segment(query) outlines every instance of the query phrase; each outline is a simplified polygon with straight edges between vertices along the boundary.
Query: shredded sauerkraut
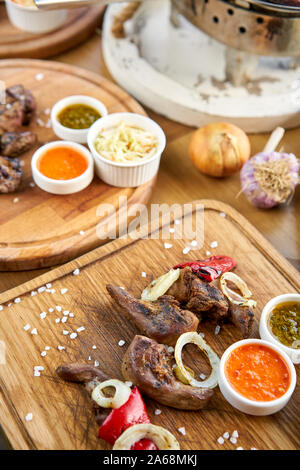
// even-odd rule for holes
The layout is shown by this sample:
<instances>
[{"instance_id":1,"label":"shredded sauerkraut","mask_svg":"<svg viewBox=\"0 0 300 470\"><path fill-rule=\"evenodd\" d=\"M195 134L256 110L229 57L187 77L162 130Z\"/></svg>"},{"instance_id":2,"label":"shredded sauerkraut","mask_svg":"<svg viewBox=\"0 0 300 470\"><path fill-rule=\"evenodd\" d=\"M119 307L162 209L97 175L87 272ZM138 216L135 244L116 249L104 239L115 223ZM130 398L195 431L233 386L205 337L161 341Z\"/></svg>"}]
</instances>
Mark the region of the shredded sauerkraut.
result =
<instances>
[{"instance_id":1,"label":"shredded sauerkraut","mask_svg":"<svg viewBox=\"0 0 300 470\"><path fill-rule=\"evenodd\" d=\"M155 153L157 149L158 143L157 137L145 130L134 125L126 123L122 121L119 125L102 131L98 135L94 143L96 151L103 157L113 162L124 163L138 161L147 158L151 158Z\"/></svg>"}]
</instances>

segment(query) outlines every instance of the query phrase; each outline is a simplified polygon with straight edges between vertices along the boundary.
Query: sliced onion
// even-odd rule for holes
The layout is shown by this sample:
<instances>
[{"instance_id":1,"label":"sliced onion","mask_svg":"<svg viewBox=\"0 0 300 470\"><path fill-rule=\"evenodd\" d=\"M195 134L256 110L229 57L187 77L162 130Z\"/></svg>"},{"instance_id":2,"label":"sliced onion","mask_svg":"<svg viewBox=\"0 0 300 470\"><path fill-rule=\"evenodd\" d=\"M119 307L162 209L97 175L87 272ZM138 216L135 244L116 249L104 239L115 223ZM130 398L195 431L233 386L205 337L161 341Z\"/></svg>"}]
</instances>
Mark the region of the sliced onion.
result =
<instances>
[{"instance_id":1,"label":"sliced onion","mask_svg":"<svg viewBox=\"0 0 300 470\"><path fill-rule=\"evenodd\" d=\"M292 348L297 349L299 349L300 345L300 340L295 340L294 342L293 340L292 347Z\"/></svg>"},{"instance_id":2,"label":"sliced onion","mask_svg":"<svg viewBox=\"0 0 300 470\"><path fill-rule=\"evenodd\" d=\"M251 308L256 307L257 303L255 300L251 299L253 293L249 289L245 281L236 274L231 272L227 272L221 275L220 281L221 289L223 293L233 304L243 306L247 306ZM227 286L227 280L233 283L237 286L240 291L242 295L238 294L232 290Z\"/></svg>"},{"instance_id":3,"label":"sliced onion","mask_svg":"<svg viewBox=\"0 0 300 470\"><path fill-rule=\"evenodd\" d=\"M146 287L142 293L141 299L145 301L153 301L157 300L160 296L164 295L173 284L177 281L180 276L180 268L176 269L172 269L167 273L161 276L157 279L153 281Z\"/></svg>"},{"instance_id":4,"label":"sliced onion","mask_svg":"<svg viewBox=\"0 0 300 470\"><path fill-rule=\"evenodd\" d=\"M151 424L138 424L130 427L124 432L121 435L116 441L114 445L113 450L130 450L133 445L137 442L144 438L149 439L157 446L159 450L179 450L180 448L179 444L175 437L168 431L163 427Z\"/></svg>"},{"instance_id":5,"label":"sliced onion","mask_svg":"<svg viewBox=\"0 0 300 470\"><path fill-rule=\"evenodd\" d=\"M220 359L216 354L204 340L201 335L195 332L188 332L181 335L178 339L175 348L175 353L174 353L176 362L179 369L186 382L181 381L190 385L194 387L201 388L215 388L218 384L218 374ZM204 381L197 381L189 371L185 367L182 360L182 350L185 345L191 343L196 344L207 356L210 362L212 369L210 376Z\"/></svg>"},{"instance_id":6,"label":"sliced onion","mask_svg":"<svg viewBox=\"0 0 300 470\"><path fill-rule=\"evenodd\" d=\"M115 379L109 379L109 380L102 382L93 389L92 395L92 399L100 406L104 408L118 408L127 402L131 393L130 387L123 382L119 380ZM106 397L102 392L103 388L111 387L115 388L115 393L113 397Z\"/></svg>"}]
</instances>

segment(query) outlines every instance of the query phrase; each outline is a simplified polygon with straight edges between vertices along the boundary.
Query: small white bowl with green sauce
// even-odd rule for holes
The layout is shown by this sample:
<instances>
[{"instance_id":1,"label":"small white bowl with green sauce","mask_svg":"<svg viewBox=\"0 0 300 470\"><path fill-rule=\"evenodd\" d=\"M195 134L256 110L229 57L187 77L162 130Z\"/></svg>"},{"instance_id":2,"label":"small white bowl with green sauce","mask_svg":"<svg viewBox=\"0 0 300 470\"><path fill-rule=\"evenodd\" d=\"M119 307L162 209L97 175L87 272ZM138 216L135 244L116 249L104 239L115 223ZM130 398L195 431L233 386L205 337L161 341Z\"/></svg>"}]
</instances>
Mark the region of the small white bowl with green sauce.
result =
<instances>
[{"instance_id":1,"label":"small white bowl with green sauce","mask_svg":"<svg viewBox=\"0 0 300 470\"><path fill-rule=\"evenodd\" d=\"M86 95L73 95L64 98L57 102L52 109L51 114L51 122L54 133L61 139L83 144L87 144L87 134L92 125L98 120L108 114L107 109L103 103L97 99Z\"/></svg>"},{"instance_id":2,"label":"small white bowl with green sauce","mask_svg":"<svg viewBox=\"0 0 300 470\"><path fill-rule=\"evenodd\" d=\"M278 296L270 300L263 309L260 319L259 332L262 339L278 346L288 355L294 364L300 364L300 358L299 333L300 329L299 312L297 316L297 310L300 309L300 294L292 293ZM295 305L296 309L292 307Z\"/></svg>"}]
</instances>

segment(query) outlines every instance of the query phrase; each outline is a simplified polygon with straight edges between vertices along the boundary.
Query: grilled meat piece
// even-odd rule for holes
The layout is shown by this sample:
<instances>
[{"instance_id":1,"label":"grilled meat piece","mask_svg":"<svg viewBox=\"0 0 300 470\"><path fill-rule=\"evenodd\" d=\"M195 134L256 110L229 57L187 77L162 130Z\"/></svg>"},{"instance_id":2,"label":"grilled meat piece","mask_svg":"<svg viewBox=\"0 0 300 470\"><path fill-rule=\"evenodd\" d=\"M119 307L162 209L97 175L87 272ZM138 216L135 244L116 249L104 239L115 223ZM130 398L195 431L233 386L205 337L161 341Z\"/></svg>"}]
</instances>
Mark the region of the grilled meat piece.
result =
<instances>
[{"instance_id":1,"label":"grilled meat piece","mask_svg":"<svg viewBox=\"0 0 300 470\"><path fill-rule=\"evenodd\" d=\"M173 284L167 292L167 294L175 297L185 308L202 317L207 317L221 323L228 315L228 304L226 298L218 288L200 279L195 275L190 267L186 267L181 270L179 279Z\"/></svg>"},{"instance_id":2,"label":"grilled meat piece","mask_svg":"<svg viewBox=\"0 0 300 470\"><path fill-rule=\"evenodd\" d=\"M21 180L22 174L20 163L18 159L10 159L7 157L0 156L0 193L7 193L15 191L19 185Z\"/></svg>"},{"instance_id":3,"label":"grilled meat piece","mask_svg":"<svg viewBox=\"0 0 300 470\"><path fill-rule=\"evenodd\" d=\"M22 125L24 114L21 102L12 100L12 98L7 99L5 104L0 104L0 134L3 134L5 132L13 132Z\"/></svg>"},{"instance_id":4,"label":"grilled meat piece","mask_svg":"<svg viewBox=\"0 0 300 470\"><path fill-rule=\"evenodd\" d=\"M1 153L5 156L11 157L15 157L27 151L32 147L33 147L37 140L37 138L35 134L29 131L24 132L19 132L21 133L13 132L7 132L2 135L0 143L0 147Z\"/></svg>"},{"instance_id":5,"label":"grilled meat piece","mask_svg":"<svg viewBox=\"0 0 300 470\"><path fill-rule=\"evenodd\" d=\"M25 89L23 85L19 84L7 88L6 93L9 97L17 101L21 104L23 112L22 124L27 125L29 124L34 113L36 109L36 103L35 99L32 94L28 89Z\"/></svg>"},{"instance_id":6,"label":"grilled meat piece","mask_svg":"<svg viewBox=\"0 0 300 470\"><path fill-rule=\"evenodd\" d=\"M56 373L65 381L82 383L85 387L90 396L97 385L102 382L110 378L103 372L97 368L92 366L83 364L71 363L71 364L60 366L56 369ZM101 407L93 400L91 400L97 424L100 426L104 421L108 415L112 409L106 409Z\"/></svg>"},{"instance_id":7,"label":"grilled meat piece","mask_svg":"<svg viewBox=\"0 0 300 470\"><path fill-rule=\"evenodd\" d=\"M162 296L156 301L152 302L139 300L135 298L123 289L112 285L107 285L107 290L111 296L123 310L129 319L134 322L141 332L163 344L175 345L178 338L181 334L190 331L197 331L199 321L195 315L189 311L181 309L179 303L173 297L166 295Z\"/></svg>"},{"instance_id":8,"label":"grilled meat piece","mask_svg":"<svg viewBox=\"0 0 300 470\"><path fill-rule=\"evenodd\" d=\"M198 410L206 406L213 394L213 390L205 388L196 388L182 383L177 379L173 373L172 364L173 355L169 353L166 346L158 343L152 339L139 335L134 338L123 359L122 368L123 377L137 386L146 395L160 403L175 408L185 410Z\"/></svg>"},{"instance_id":9,"label":"grilled meat piece","mask_svg":"<svg viewBox=\"0 0 300 470\"><path fill-rule=\"evenodd\" d=\"M229 301L229 320L241 330L244 339L248 338L251 334L254 321L254 313L249 307L236 305Z\"/></svg>"}]
</instances>

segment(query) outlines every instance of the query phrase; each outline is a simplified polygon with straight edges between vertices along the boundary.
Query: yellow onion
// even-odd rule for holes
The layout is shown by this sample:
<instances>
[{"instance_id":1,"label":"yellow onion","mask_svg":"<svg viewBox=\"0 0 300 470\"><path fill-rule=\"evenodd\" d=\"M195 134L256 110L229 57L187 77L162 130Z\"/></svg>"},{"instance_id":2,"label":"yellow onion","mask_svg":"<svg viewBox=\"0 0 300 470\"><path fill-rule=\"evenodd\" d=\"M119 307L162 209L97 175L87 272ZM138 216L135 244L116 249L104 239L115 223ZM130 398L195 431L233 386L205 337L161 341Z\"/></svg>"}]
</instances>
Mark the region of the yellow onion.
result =
<instances>
[{"instance_id":1,"label":"yellow onion","mask_svg":"<svg viewBox=\"0 0 300 470\"><path fill-rule=\"evenodd\" d=\"M250 143L248 138L244 131L236 126L228 123L221 122L209 124L197 130L192 137L189 150L191 158L194 164L201 172L214 177L221 177L228 176L240 170L244 164L250 157Z\"/></svg>"},{"instance_id":2,"label":"yellow onion","mask_svg":"<svg viewBox=\"0 0 300 470\"><path fill-rule=\"evenodd\" d=\"M125 430L121 435L116 441L114 445L113 450L130 450L132 446L137 442L143 439L150 439L157 446L159 450L179 450L180 448L179 444L176 438L168 431L164 428L159 426L148 423L134 425Z\"/></svg>"}]
</instances>

